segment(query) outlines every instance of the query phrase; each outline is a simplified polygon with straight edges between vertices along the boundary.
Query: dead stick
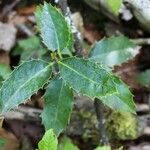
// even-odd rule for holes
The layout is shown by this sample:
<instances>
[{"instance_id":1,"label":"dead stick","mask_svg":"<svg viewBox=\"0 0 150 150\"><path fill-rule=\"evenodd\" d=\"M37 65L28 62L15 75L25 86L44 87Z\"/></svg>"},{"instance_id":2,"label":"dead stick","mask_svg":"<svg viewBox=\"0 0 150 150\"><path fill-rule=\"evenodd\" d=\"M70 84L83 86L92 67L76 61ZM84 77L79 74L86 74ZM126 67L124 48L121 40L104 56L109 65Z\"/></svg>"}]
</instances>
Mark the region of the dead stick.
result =
<instances>
[{"instance_id":1,"label":"dead stick","mask_svg":"<svg viewBox=\"0 0 150 150\"><path fill-rule=\"evenodd\" d=\"M77 28L76 27L71 17L71 12L69 7L67 3L67 0L57 0L54 2L58 3L59 7L61 8L62 12L66 19L66 20L70 26L73 34L74 34L74 40L75 38L74 47L76 51L76 54L80 57L81 57L83 52L82 49L83 51L81 44L81 35Z\"/></svg>"},{"instance_id":2,"label":"dead stick","mask_svg":"<svg viewBox=\"0 0 150 150\"><path fill-rule=\"evenodd\" d=\"M99 130L101 138L100 141L100 145L109 145L109 140L106 132L105 125L104 109L104 105L103 104L99 99L95 99L94 104L97 117L97 118L99 125Z\"/></svg>"},{"instance_id":3,"label":"dead stick","mask_svg":"<svg viewBox=\"0 0 150 150\"><path fill-rule=\"evenodd\" d=\"M41 120L40 115L42 111L41 109L35 108L24 106L19 106L19 107L9 111L10 112L5 113L4 116L6 121L9 120L16 120L26 122L39 122L40 124ZM140 116L138 118L138 129L140 130L137 130L139 137L145 136L146 134L146 136L150 136L150 128L149 123L150 125L149 118L149 114L144 115ZM98 114L97 117L98 117L100 121L101 120L106 119L102 117L104 116L99 114L103 113L102 108L103 110L103 106L99 105L99 103L94 105L97 105L95 106ZM99 124L100 129L101 131L99 132L104 132L103 128L104 126L104 124L102 125ZM106 136L108 136L104 133L101 134L103 135L105 140L103 140L103 141L107 142ZM82 135L83 133L83 131L79 131L81 132ZM100 102L98 99L97 101ZM101 144L102 142L102 140L101 139ZM96 103L96 101L94 102ZM100 123L102 123L101 121Z\"/></svg>"}]
</instances>

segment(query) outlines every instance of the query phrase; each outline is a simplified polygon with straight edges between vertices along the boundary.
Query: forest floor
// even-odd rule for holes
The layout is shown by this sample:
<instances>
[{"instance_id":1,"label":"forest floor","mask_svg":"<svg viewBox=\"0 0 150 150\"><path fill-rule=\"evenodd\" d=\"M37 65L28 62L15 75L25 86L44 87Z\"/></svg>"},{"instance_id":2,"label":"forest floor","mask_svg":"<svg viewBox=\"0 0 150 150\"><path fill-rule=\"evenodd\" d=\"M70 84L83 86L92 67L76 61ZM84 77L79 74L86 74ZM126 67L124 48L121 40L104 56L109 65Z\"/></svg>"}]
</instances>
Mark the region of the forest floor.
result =
<instances>
[{"instance_id":1,"label":"forest floor","mask_svg":"<svg viewBox=\"0 0 150 150\"><path fill-rule=\"evenodd\" d=\"M146 44L141 45L140 53L135 58L120 66L115 66L114 73L118 74L122 79L130 88L134 96L134 100L137 105L137 116L139 123L142 128L139 132L139 136L135 139L125 139L127 140L115 139L111 140L113 147L124 146L124 149L131 150L150 150L150 118L149 114L150 112L149 108L150 98L150 89L139 84L136 77L139 73L147 69L150 69L150 45ZM0 35L0 43L5 40L3 47L0 47L0 63L8 65L11 69L19 64L20 59L20 55L14 55L13 52L19 40L28 38L37 34L36 29L36 24L34 14L36 6L41 3L33 0L31 1L11 0L7 1L3 0L0 3L0 34L2 29L6 36ZM0 129L0 139L6 139L7 143L4 150L28 150L37 148L37 144L43 135L44 131L44 128L41 124L40 114L43 106L43 100L41 97L44 91L40 90L37 95L33 95L31 100L30 100L25 104L14 110L6 114L3 124L3 128ZM75 23L82 34L84 53L85 58L89 52L89 48L97 41L110 36L122 34L130 38L131 39L148 38L150 34L143 29L135 18L127 22L121 20L120 23L113 22L99 12L94 10L82 1L70 0L69 5L73 14L75 15ZM98 143L97 129L95 129L89 120L93 117L94 111L93 105L86 97L76 97L75 107L71 119L71 123L62 135L62 136L66 135L70 137L73 141L82 150L92 150ZM83 118L77 117L76 116L76 111L82 114L77 114ZM91 114L86 115L87 109ZM1 27L4 23L5 27ZM80 130L81 126L84 127ZM84 105L85 109L82 109Z\"/></svg>"}]
</instances>

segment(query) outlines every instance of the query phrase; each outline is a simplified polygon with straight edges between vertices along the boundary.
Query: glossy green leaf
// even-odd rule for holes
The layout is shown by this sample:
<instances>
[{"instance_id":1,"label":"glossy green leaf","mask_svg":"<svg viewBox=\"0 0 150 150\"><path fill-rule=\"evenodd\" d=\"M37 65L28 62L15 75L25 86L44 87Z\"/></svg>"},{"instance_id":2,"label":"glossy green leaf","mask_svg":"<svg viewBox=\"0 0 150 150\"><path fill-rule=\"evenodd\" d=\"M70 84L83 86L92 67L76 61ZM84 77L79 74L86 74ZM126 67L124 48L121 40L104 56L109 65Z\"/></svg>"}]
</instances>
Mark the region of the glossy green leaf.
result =
<instances>
[{"instance_id":1,"label":"glossy green leaf","mask_svg":"<svg viewBox=\"0 0 150 150\"><path fill-rule=\"evenodd\" d=\"M122 1L123 0L115 0L115 3L114 0L106 0L106 2L108 6L114 14L119 15L119 11L121 7Z\"/></svg>"},{"instance_id":2,"label":"glossy green leaf","mask_svg":"<svg viewBox=\"0 0 150 150\"><path fill-rule=\"evenodd\" d=\"M8 79L4 81L2 88L1 86L0 95L0 101L2 105L1 112L3 113L12 108L24 102L28 99L36 92L41 88L42 88L45 83L47 83L51 75L52 69L52 63L50 63L50 64L44 61L40 60L33 60L31 61L25 62L23 63L14 70L10 75Z\"/></svg>"},{"instance_id":3,"label":"glossy green leaf","mask_svg":"<svg viewBox=\"0 0 150 150\"><path fill-rule=\"evenodd\" d=\"M29 60L33 58L35 59L36 58L40 58L40 59L42 58L45 53L46 55L47 49L43 47L42 43L40 42L40 38L36 36L34 36L26 39L20 40L17 42L17 45L13 51L13 53L11 54L16 55L20 55L21 58L20 59L21 61L25 61Z\"/></svg>"},{"instance_id":4,"label":"glossy green leaf","mask_svg":"<svg viewBox=\"0 0 150 150\"><path fill-rule=\"evenodd\" d=\"M58 141L57 138L52 129L48 129L50 130L47 130L42 139L38 144L38 146L39 150L57 150Z\"/></svg>"},{"instance_id":5,"label":"glossy green leaf","mask_svg":"<svg viewBox=\"0 0 150 150\"><path fill-rule=\"evenodd\" d=\"M56 78L51 81L50 82L44 96L44 109L41 116L42 116L42 121L46 129L48 129L53 128L56 135L59 135L62 131L67 125L69 121L72 108L73 104L73 94L71 89L66 85L64 83L61 79Z\"/></svg>"},{"instance_id":6,"label":"glossy green leaf","mask_svg":"<svg viewBox=\"0 0 150 150\"><path fill-rule=\"evenodd\" d=\"M43 40L43 42L48 48L48 49L52 51L59 50L61 51L68 47L70 47L70 44L72 40L71 38L72 38L70 30L67 23L62 15L56 8L49 4L45 2L43 7L42 5L38 6L35 14L37 22L38 27L41 33L41 36Z\"/></svg>"},{"instance_id":7,"label":"glossy green leaf","mask_svg":"<svg viewBox=\"0 0 150 150\"><path fill-rule=\"evenodd\" d=\"M79 150L77 146L73 144L72 140L69 138L68 137L64 137L63 140L62 138L58 146L58 150Z\"/></svg>"},{"instance_id":8,"label":"glossy green leaf","mask_svg":"<svg viewBox=\"0 0 150 150\"><path fill-rule=\"evenodd\" d=\"M67 47L62 50L61 53L64 54L71 56L72 56L73 47L74 43L74 38L72 33L70 29L70 36L69 34L70 37L68 42Z\"/></svg>"},{"instance_id":9,"label":"glossy green leaf","mask_svg":"<svg viewBox=\"0 0 150 150\"><path fill-rule=\"evenodd\" d=\"M95 97L99 98L113 93L116 92L116 86L113 80L114 76L100 65L95 63L88 60L72 57L58 62L59 64L60 74L64 81L72 88L77 92L79 92L92 98L93 100Z\"/></svg>"},{"instance_id":10,"label":"glossy green leaf","mask_svg":"<svg viewBox=\"0 0 150 150\"><path fill-rule=\"evenodd\" d=\"M137 77L137 79L141 85L150 87L150 69L148 69L144 72L140 73Z\"/></svg>"},{"instance_id":11,"label":"glossy green leaf","mask_svg":"<svg viewBox=\"0 0 150 150\"><path fill-rule=\"evenodd\" d=\"M118 93L115 93L111 95L109 95L105 97L104 97L101 99L103 103L110 107L111 108L112 108L119 111L123 111L135 113L135 105L133 100L133 96L127 86L128 85L126 85L117 77L116 76L115 82L117 89Z\"/></svg>"},{"instance_id":12,"label":"glossy green leaf","mask_svg":"<svg viewBox=\"0 0 150 150\"><path fill-rule=\"evenodd\" d=\"M104 39L96 43L92 49L90 55L90 59L95 61L96 62L101 63L109 67L114 67L115 65L119 65L124 62L129 61L127 60L131 59L136 56L139 52L139 50L136 45L135 45L127 38L123 36L119 36L117 37L112 37L107 39L107 38Z\"/></svg>"}]
</instances>

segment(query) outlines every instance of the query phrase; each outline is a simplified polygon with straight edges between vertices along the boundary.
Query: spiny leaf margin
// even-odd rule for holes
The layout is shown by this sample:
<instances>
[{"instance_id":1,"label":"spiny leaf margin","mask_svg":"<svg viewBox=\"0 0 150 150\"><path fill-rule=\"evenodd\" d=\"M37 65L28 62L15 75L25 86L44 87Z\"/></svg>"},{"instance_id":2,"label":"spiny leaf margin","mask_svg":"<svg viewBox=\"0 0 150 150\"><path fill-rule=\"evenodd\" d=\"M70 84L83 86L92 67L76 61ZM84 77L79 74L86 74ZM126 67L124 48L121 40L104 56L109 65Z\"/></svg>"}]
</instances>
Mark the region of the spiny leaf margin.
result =
<instances>
[{"instance_id":1,"label":"spiny leaf margin","mask_svg":"<svg viewBox=\"0 0 150 150\"><path fill-rule=\"evenodd\" d=\"M120 78L116 76L115 78L115 82L118 93L114 93L114 94L103 97L101 99L104 104L115 110L119 111L130 112L136 114L136 108L133 98L133 96L128 87Z\"/></svg>"},{"instance_id":2,"label":"spiny leaf margin","mask_svg":"<svg viewBox=\"0 0 150 150\"><path fill-rule=\"evenodd\" d=\"M139 49L140 47L132 43L127 37L123 36L113 36L109 38L105 38L95 43L91 50L90 54L89 55L90 59L93 61L104 64L106 66L110 67L114 67L116 65L120 65L125 62L126 62L131 59L132 59L139 53Z\"/></svg>"},{"instance_id":3,"label":"spiny leaf margin","mask_svg":"<svg viewBox=\"0 0 150 150\"><path fill-rule=\"evenodd\" d=\"M65 19L59 11L54 7L46 2L44 2L44 7L43 5L39 5L36 10L35 15L37 22L38 28L41 32L41 36L43 40L43 43L47 46L49 50L53 51L60 50L58 51L62 51L66 48L70 48L71 45L69 45L74 43L69 41L72 41L71 31ZM50 20L51 18L51 22ZM49 32L48 30L49 28ZM50 18L47 18L48 17Z\"/></svg>"},{"instance_id":4,"label":"spiny leaf margin","mask_svg":"<svg viewBox=\"0 0 150 150\"><path fill-rule=\"evenodd\" d=\"M1 107L0 109L2 114L11 109L14 107L15 107L22 103L26 100L28 99L36 92L46 84L51 76L52 71L52 67L53 63L48 63L42 60L32 60L24 62L14 69L7 79L4 81L2 86L0 90L0 99ZM29 82L29 83L30 84L25 84L25 82L28 83ZM36 77L37 75L37 78L33 78L34 76ZM21 87L18 89L19 85ZM32 81L34 82L30 82L28 81ZM29 78L29 79L27 78L28 76ZM13 96L13 100L12 98Z\"/></svg>"},{"instance_id":5,"label":"spiny leaf margin","mask_svg":"<svg viewBox=\"0 0 150 150\"><path fill-rule=\"evenodd\" d=\"M58 62L59 65L60 75L62 78L69 86L70 87L78 93L80 93L89 97L93 99L96 98L100 98L107 95L110 95L117 92L116 87L116 86L113 80L114 76L113 74L109 72L100 65L87 59L83 59L75 57L71 57L69 58L68 58Z\"/></svg>"},{"instance_id":6,"label":"spiny leaf margin","mask_svg":"<svg viewBox=\"0 0 150 150\"><path fill-rule=\"evenodd\" d=\"M70 119L70 115L72 110L73 104L73 94L72 89L69 88L68 85L65 85L62 79L58 78L60 77L58 75L57 77L50 81L50 82L48 85L46 92L44 96L44 107L43 111L41 115L42 119L42 123L44 124L46 130L53 128L54 131L57 136L58 136L67 125Z\"/></svg>"}]
</instances>

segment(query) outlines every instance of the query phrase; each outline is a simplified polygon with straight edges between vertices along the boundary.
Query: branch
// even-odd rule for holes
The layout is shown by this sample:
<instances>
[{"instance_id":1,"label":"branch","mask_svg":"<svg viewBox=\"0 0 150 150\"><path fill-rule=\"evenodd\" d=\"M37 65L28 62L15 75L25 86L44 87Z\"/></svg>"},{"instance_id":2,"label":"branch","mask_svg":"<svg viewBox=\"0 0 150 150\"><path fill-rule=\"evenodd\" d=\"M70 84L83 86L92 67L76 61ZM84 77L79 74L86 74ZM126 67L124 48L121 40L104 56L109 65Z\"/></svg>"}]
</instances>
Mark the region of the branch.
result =
<instances>
[{"instance_id":1,"label":"branch","mask_svg":"<svg viewBox=\"0 0 150 150\"><path fill-rule=\"evenodd\" d=\"M81 40L82 40L80 32L79 32L74 23L71 17L71 12L69 7L67 3L67 0L55 0L55 3L59 5L58 6L61 8L63 15L64 15L66 20L71 28L72 32L74 35L75 42L74 43L74 47L77 55L81 57L83 55L82 52L83 54Z\"/></svg>"},{"instance_id":2,"label":"branch","mask_svg":"<svg viewBox=\"0 0 150 150\"><path fill-rule=\"evenodd\" d=\"M97 117L97 118L99 125L99 131L101 136L100 145L109 145L109 140L106 132L105 125L104 109L104 105L103 104L99 99L95 99L94 104Z\"/></svg>"}]
</instances>

